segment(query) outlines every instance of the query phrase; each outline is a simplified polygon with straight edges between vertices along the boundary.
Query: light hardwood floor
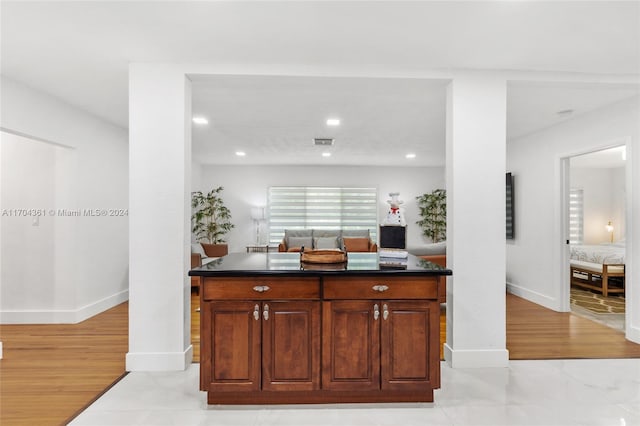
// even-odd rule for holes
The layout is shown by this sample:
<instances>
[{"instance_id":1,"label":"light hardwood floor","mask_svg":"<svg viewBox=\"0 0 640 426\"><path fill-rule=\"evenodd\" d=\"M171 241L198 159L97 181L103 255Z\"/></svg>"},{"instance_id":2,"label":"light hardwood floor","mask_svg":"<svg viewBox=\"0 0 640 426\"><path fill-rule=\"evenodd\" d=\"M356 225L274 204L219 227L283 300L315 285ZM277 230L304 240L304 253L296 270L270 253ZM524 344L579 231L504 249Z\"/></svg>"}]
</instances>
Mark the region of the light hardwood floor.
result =
<instances>
[{"instance_id":1,"label":"light hardwood floor","mask_svg":"<svg viewBox=\"0 0 640 426\"><path fill-rule=\"evenodd\" d=\"M640 345L627 341L624 337L624 333L571 313L561 313L549 310L526 300L507 293L506 314L506 345L509 352L509 358L513 360L532 359L604 358L640 358Z\"/></svg>"},{"instance_id":2,"label":"light hardwood floor","mask_svg":"<svg viewBox=\"0 0 640 426\"><path fill-rule=\"evenodd\" d=\"M128 350L128 303L124 303L81 323L72 325L0 325L0 339L3 343L3 358L0 362L0 425L55 425L64 424L81 409L90 403L125 372L125 355Z\"/></svg>"},{"instance_id":3,"label":"light hardwood floor","mask_svg":"<svg viewBox=\"0 0 640 426\"><path fill-rule=\"evenodd\" d=\"M0 325L0 338L4 346L4 359L0 360L0 425L62 425L92 401L124 373L124 361L128 346L128 304L124 303L82 323L74 325ZM617 358L640 357L640 345L626 341L622 333L570 313L556 313L512 295L507 294L507 348L512 359L597 358ZM194 355L199 356L199 314L195 312L198 302L197 295L192 295L192 336L194 343ZM444 310L441 317L441 343L445 340Z\"/></svg>"}]
</instances>

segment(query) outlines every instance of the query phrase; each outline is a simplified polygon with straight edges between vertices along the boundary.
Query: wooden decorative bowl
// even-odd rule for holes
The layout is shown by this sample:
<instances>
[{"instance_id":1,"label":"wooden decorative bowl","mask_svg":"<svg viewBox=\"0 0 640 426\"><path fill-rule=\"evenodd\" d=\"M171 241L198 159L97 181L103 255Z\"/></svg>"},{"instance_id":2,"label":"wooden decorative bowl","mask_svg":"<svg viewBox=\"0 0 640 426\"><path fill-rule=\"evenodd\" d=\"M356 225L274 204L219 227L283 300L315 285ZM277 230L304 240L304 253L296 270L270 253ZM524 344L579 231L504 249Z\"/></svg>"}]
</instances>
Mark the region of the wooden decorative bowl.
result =
<instances>
[{"instance_id":1,"label":"wooden decorative bowl","mask_svg":"<svg viewBox=\"0 0 640 426\"><path fill-rule=\"evenodd\" d=\"M306 250L301 253L300 261L303 263L328 264L339 263L343 263L347 262L347 255L345 252L338 250L325 250L319 249L317 250Z\"/></svg>"},{"instance_id":2,"label":"wooden decorative bowl","mask_svg":"<svg viewBox=\"0 0 640 426\"><path fill-rule=\"evenodd\" d=\"M301 270L309 270L332 271L342 271L347 269L347 262L337 263L317 263L301 262L300 264Z\"/></svg>"}]
</instances>

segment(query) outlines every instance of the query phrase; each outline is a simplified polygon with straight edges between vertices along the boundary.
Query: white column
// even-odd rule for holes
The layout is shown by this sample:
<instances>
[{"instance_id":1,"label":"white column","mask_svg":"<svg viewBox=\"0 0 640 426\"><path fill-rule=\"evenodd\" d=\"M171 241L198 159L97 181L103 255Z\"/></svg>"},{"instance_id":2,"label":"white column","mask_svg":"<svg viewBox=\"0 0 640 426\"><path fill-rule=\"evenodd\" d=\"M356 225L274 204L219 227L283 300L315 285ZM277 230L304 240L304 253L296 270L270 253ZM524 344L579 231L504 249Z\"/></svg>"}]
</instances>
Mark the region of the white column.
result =
<instances>
[{"instance_id":1,"label":"white column","mask_svg":"<svg viewBox=\"0 0 640 426\"><path fill-rule=\"evenodd\" d=\"M130 171L129 218L130 252L129 351L126 357L127 371L158 370L183 370L191 363L192 351L189 332L190 314L190 286L187 273L190 266L188 249L190 238L190 225L191 86L183 71L176 67L145 64L135 64L130 67L129 89Z\"/></svg>"},{"instance_id":2,"label":"white column","mask_svg":"<svg viewBox=\"0 0 640 426\"><path fill-rule=\"evenodd\" d=\"M453 79L447 90L447 171L447 264L454 271L447 284L447 341L444 352L446 361L454 368L483 367L503 367L508 365L508 353L506 349L505 294L506 247L505 238L505 178L506 156L506 80L490 74L470 73Z\"/></svg>"}]
</instances>

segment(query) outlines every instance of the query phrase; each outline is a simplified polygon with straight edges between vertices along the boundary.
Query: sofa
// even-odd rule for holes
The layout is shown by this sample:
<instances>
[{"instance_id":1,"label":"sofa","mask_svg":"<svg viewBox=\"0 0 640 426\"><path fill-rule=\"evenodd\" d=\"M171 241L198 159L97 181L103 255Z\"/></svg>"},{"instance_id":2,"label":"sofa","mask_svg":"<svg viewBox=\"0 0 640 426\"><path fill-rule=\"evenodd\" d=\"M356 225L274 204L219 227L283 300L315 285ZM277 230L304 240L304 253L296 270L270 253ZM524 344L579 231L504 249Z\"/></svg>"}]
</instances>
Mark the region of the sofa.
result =
<instances>
[{"instance_id":1,"label":"sofa","mask_svg":"<svg viewBox=\"0 0 640 426\"><path fill-rule=\"evenodd\" d=\"M228 245L226 244L191 243L191 269L196 268L228 254ZM191 287L199 287L199 277L191 277Z\"/></svg>"},{"instance_id":2,"label":"sofa","mask_svg":"<svg viewBox=\"0 0 640 426\"><path fill-rule=\"evenodd\" d=\"M306 250L313 249L339 249L348 252L377 252L377 244L371 240L370 234L370 230L342 230L338 229L332 230L307 229L297 230L291 230L287 229L283 239L278 248L278 252L299 252L303 246Z\"/></svg>"}]
</instances>

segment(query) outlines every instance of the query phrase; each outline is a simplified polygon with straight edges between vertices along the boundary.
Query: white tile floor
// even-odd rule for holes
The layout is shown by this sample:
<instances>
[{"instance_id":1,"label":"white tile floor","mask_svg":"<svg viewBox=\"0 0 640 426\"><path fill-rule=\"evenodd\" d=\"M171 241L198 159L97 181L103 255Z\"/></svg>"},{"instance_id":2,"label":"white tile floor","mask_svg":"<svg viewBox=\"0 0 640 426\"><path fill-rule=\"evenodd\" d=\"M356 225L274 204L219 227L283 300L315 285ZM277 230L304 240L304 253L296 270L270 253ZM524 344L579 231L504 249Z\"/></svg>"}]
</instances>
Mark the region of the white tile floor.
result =
<instances>
[{"instance_id":1,"label":"white tile floor","mask_svg":"<svg viewBox=\"0 0 640 426\"><path fill-rule=\"evenodd\" d=\"M453 369L442 363L442 389L435 391L435 403L318 405L286 406L207 406L205 393L198 391L199 366L195 363L185 372L133 372L128 375L74 420L70 425L269 425L286 426L327 425L400 426L423 425L594 425L621 426L640 425L640 359L620 359L616 360L579 360L511 361L508 368Z\"/></svg>"}]
</instances>

